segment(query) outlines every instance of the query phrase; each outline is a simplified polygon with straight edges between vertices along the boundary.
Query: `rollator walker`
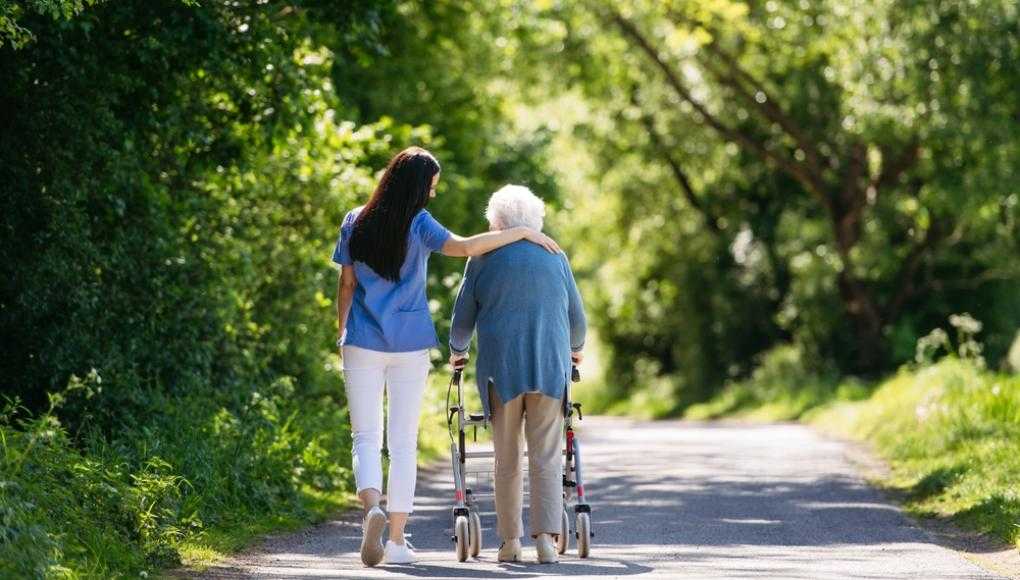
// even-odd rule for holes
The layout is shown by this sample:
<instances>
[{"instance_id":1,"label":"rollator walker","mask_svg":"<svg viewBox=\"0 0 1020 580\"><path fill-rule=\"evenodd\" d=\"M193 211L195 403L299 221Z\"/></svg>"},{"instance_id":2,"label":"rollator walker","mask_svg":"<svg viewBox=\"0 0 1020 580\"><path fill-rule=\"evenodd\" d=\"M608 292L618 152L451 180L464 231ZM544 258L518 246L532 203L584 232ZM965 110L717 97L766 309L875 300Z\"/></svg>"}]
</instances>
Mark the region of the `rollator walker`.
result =
<instances>
[{"instance_id":1,"label":"rollator walker","mask_svg":"<svg viewBox=\"0 0 1020 580\"><path fill-rule=\"evenodd\" d=\"M472 427L477 441L477 427L488 428L488 422L483 413L469 413L465 408L462 383L463 365L454 368L447 395L448 427L451 437L451 457L455 490L454 495L455 503L452 513L454 521L452 541L456 544L457 561L464 562L469 556L478 557L482 547L481 518L479 512L478 500L484 497L494 497L494 493L485 493L467 487L467 475L486 473L491 476L493 471L467 471L468 460L494 459L494 451L466 451L466 429ZM572 426L575 411L579 420L583 419L580 403L572 401L570 397L570 381L565 388L562 403L562 411L564 416L563 487L564 508L557 544L558 554L563 554L568 550L571 525L569 511L574 513L574 533L579 558L587 558L590 553L591 539L594 535L591 526L591 509L586 500L583 482L580 446ZM576 366L572 366L571 382L578 382L581 376ZM450 396L456 387L456 403L451 405ZM456 439L453 429L456 422Z\"/></svg>"}]
</instances>

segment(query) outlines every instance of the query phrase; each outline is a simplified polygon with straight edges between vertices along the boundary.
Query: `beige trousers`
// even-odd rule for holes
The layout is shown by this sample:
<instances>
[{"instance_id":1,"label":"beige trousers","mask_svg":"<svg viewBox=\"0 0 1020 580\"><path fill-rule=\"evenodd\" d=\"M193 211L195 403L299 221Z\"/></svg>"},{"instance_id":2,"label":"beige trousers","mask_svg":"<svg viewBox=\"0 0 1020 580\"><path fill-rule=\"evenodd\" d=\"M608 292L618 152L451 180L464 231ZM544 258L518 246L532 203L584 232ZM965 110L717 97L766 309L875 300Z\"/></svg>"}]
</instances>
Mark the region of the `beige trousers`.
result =
<instances>
[{"instance_id":1,"label":"beige trousers","mask_svg":"<svg viewBox=\"0 0 1020 580\"><path fill-rule=\"evenodd\" d=\"M523 534L522 512L523 482L521 463L522 449L522 429L527 442L530 495L529 525L532 537L542 533L559 535L563 505L562 469L563 419L560 400L538 393L525 393L503 404L490 384L489 391L495 458L495 503L499 537L504 540L520 538Z\"/></svg>"}]
</instances>

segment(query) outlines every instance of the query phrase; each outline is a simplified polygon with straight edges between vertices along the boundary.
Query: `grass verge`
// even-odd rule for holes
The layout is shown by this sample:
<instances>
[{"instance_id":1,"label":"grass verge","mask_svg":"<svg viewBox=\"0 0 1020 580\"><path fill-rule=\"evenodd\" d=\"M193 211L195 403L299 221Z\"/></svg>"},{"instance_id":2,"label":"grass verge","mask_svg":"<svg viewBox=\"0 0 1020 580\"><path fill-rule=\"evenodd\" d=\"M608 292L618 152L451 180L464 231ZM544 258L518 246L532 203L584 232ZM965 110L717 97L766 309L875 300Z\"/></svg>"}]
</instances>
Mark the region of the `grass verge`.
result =
<instances>
[{"instance_id":1,"label":"grass verge","mask_svg":"<svg viewBox=\"0 0 1020 580\"><path fill-rule=\"evenodd\" d=\"M311 524L322 522L346 510L355 508L358 504L357 496L347 491L336 491L326 492L307 487L300 491L299 497L293 508L275 513L260 514L248 513L227 517L216 526L205 530L182 541L177 545L182 565L189 570L201 571L248 546L257 539L267 534L294 531Z\"/></svg>"},{"instance_id":2,"label":"grass verge","mask_svg":"<svg viewBox=\"0 0 1020 580\"><path fill-rule=\"evenodd\" d=\"M946 519L1020 547L1020 381L1020 377L983 372L970 363L956 359L946 359L936 365L914 371L904 371L881 384L870 398L858 402L835 401L808 412L803 420L824 431L868 441L891 466L891 474L886 484L904 493L906 509L915 516Z\"/></svg>"},{"instance_id":3,"label":"grass verge","mask_svg":"<svg viewBox=\"0 0 1020 580\"><path fill-rule=\"evenodd\" d=\"M72 432L59 419L60 394L49 412L35 416L11 403L0 412L0 578L111 578L140 577L184 564L200 567L242 546L259 534L313 522L350 505L350 434L345 410L332 392L300 392L290 380L283 379L255 388L196 391L182 397L151 390L129 413L121 414L116 431L93 429Z\"/></svg>"},{"instance_id":4,"label":"grass verge","mask_svg":"<svg viewBox=\"0 0 1020 580\"><path fill-rule=\"evenodd\" d=\"M243 549L260 537L270 533L277 533L297 530L308 525L324 521L346 510L357 509L360 503L352 491L353 485L326 491L306 485L302 487L292 508L264 514L243 513L230 517L218 525L192 536L177 545L182 562L188 569L200 571L230 555ZM419 437L419 463L423 465L442 460L447 456L449 440L446 428L446 390L449 379L448 373L438 371L431 373L424 400Z\"/></svg>"},{"instance_id":5,"label":"grass verge","mask_svg":"<svg viewBox=\"0 0 1020 580\"><path fill-rule=\"evenodd\" d=\"M295 530L357 506L350 467L350 433L347 413L337 392L301 393L288 381L279 381L237 396L226 390L174 397L152 392L134 424L122 425L119 433L71 432L59 417L62 394L51 412L34 417L14 404L0 410L0 578L110 578L141 577L183 566L188 571L201 570L268 533ZM427 392L419 444L422 464L444 458L449 449L445 418L446 374L435 372Z\"/></svg>"}]
</instances>

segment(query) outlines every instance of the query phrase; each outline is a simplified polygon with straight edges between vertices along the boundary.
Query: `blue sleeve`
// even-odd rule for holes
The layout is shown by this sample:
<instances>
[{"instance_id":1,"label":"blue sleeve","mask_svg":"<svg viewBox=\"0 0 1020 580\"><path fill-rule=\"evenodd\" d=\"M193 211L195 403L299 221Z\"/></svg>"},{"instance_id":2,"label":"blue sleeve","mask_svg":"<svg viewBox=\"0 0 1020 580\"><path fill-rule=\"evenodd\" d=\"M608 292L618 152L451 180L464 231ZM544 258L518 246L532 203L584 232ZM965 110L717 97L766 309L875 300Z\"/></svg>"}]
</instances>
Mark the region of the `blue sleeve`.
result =
<instances>
[{"instance_id":1,"label":"blue sleeve","mask_svg":"<svg viewBox=\"0 0 1020 580\"><path fill-rule=\"evenodd\" d=\"M353 212L349 212L345 217L341 226L337 242L332 255L332 262L339 266L349 266L353 265L353 261L350 255L350 239L353 228Z\"/></svg>"},{"instance_id":2,"label":"blue sleeve","mask_svg":"<svg viewBox=\"0 0 1020 580\"><path fill-rule=\"evenodd\" d=\"M454 306L451 326L449 343L451 351L456 354L463 354L468 351L474 331L478 305L474 290L479 266L478 260L473 258L468 260L459 292Z\"/></svg>"},{"instance_id":3,"label":"blue sleeve","mask_svg":"<svg viewBox=\"0 0 1020 580\"><path fill-rule=\"evenodd\" d=\"M585 343L587 326L583 303L568 261L565 254L560 254L562 258L562 264L564 268L568 295L568 316L570 328L570 341L571 351L576 352L582 350Z\"/></svg>"},{"instance_id":4,"label":"blue sleeve","mask_svg":"<svg viewBox=\"0 0 1020 580\"><path fill-rule=\"evenodd\" d=\"M422 216L419 218L420 222L417 229L418 235L421 241L431 252L439 252L451 235L451 232L437 221L427 210L422 210Z\"/></svg>"}]
</instances>

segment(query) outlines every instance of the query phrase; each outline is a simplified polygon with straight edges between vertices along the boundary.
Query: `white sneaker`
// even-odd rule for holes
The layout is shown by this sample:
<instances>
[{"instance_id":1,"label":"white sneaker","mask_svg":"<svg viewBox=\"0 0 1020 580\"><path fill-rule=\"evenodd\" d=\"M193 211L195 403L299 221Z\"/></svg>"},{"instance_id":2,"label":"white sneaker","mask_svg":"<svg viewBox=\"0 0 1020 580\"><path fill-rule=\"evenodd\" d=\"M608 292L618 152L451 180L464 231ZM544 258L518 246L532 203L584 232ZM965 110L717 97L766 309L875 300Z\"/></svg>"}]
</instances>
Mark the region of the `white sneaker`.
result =
<instances>
[{"instance_id":1,"label":"white sneaker","mask_svg":"<svg viewBox=\"0 0 1020 580\"><path fill-rule=\"evenodd\" d=\"M402 544L398 544L392 541L387 541L385 547L385 553L384 560L386 564L411 564L416 562L416 555L409 542L406 541Z\"/></svg>"},{"instance_id":2,"label":"white sneaker","mask_svg":"<svg viewBox=\"0 0 1020 580\"><path fill-rule=\"evenodd\" d=\"M516 562L521 560L521 544L520 539L508 539L503 541L503 544L499 547L497 562Z\"/></svg>"},{"instance_id":3,"label":"white sneaker","mask_svg":"<svg viewBox=\"0 0 1020 580\"><path fill-rule=\"evenodd\" d=\"M542 533L538 535L535 541L536 553L537 559L539 563L555 563L559 560L555 544L551 535Z\"/></svg>"},{"instance_id":4,"label":"white sneaker","mask_svg":"<svg viewBox=\"0 0 1020 580\"><path fill-rule=\"evenodd\" d=\"M382 543L382 538L383 532L386 522L386 518L385 514L378 506L374 506L369 510L364 519L363 526L363 537L361 545L361 557L364 564L369 567L377 565L382 561L384 554L384 549Z\"/></svg>"}]
</instances>

